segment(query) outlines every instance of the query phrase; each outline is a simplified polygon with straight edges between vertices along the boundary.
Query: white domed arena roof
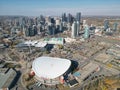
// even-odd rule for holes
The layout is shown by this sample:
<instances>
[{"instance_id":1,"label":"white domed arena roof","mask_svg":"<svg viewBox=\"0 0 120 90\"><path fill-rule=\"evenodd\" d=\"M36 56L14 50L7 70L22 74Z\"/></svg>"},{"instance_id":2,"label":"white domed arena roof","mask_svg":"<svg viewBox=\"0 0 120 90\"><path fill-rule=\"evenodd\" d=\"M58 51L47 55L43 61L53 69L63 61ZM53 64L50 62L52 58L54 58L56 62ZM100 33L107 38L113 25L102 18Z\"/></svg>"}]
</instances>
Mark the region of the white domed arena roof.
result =
<instances>
[{"instance_id":1,"label":"white domed arena roof","mask_svg":"<svg viewBox=\"0 0 120 90\"><path fill-rule=\"evenodd\" d=\"M36 58L33 62L32 67L32 69L35 73L35 75L41 78L42 77L50 79L53 79L58 77L66 72L69 68L71 64L71 61L67 59L56 58L52 57L38 57L40 58Z\"/></svg>"}]
</instances>

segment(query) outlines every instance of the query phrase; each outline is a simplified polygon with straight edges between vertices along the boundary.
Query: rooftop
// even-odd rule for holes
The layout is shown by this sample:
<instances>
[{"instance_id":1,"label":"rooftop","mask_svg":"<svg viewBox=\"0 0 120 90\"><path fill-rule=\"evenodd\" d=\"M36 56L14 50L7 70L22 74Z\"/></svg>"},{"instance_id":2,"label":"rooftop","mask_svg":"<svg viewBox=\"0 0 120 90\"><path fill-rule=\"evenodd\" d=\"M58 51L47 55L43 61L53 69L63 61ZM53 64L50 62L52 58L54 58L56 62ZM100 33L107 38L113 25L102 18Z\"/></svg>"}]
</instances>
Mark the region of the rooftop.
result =
<instances>
[{"instance_id":1,"label":"rooftop","mask_svg":"<svg viewBox=\"0 0 120 90\"><path fill-rule=\"evenodd\" d=\"M58 77L65 73L69 68L71 64L71 61L67 59L56 58L54 57L38 57L40 58L36 58L33 62L32 66L32 70L36 73L34 74L41 78L53 79Z\"/></svg>"},{"instance_id":2,"label":"rooftop","mask_svg":"<svg viewBox=\"0 0 120 90\"><path fill-rule=\"evenodd\" d=\"M109 55L107 54L102 54L104 53L97 55L95 58L95 60L105 63L108 61L109 61L113 58Z\"/></svg>"},{"instance_id":3,"label":"rooftop","mask_svg":"<svg viewBox=\"0 0 120 90\"><path fill-rule=\"evenodd\" d=\"M43 41L49 44L63 44L64 42L64 38L45 38Z\"/></svg>"},{"instance_id":4,"label":"rooftop","mask_svg":"<svg viewBox=\"0 0 120 90\"><path fill-rule=\"evenodd\" d=\"M91 62L84 67L82 69L80 77L80 80L83 80L88 76L99 67L98 65Z\"/></svg>"},{"instance_id":5,"label":"rooftop","mask_svg":"<svg viewBox=\"0 0 120 90\"><path fill-rule=\"evenodd\" d=\"M7 70L9 69L3 69L3 72L1 73L0 71L0 89L3 88L9 88L16 75L16 73L13 69ZM1 70L2 72L2 69L0 69ZM8 70L7 72L5 71Z\"/></svg>"},{"instance_id":6,"label":"rooftop","mask_svg":"<svg viewBox=\"0 0 120 90\"><path fill-rule=\"evenodd\" d=\"M24 43L20 43L16 46L19 47L32 46L37 47L44 47L48 44L47 43L38 41L37 40L35 41L25 41Z\"/></svg>"}]
</instances>

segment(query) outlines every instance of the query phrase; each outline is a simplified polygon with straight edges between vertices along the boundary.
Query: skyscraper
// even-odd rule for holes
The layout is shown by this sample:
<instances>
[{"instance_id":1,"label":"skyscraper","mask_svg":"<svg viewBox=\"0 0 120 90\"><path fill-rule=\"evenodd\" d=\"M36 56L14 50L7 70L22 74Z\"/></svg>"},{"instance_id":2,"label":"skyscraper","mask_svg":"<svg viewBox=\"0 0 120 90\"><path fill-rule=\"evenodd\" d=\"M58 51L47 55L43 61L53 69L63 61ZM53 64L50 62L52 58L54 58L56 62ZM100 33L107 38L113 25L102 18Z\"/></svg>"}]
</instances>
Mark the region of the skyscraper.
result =
<instances>
[{"instance_id":1,"label":"skyscraper","mask_svg":"<svg viewBox=\"0 0 120 90\"><path fill-rule=\"evenodd\" d=\"M67 25L68 30L71 30L71 24L69 22Z\"/></svg>"},{"instance_id":2,"label":"skyscraper","mask_svg":"<svg viewBox=\"0 0 120 90\"><path fill-rule=\"evenodd\" d=\"M66 13L63 13L62 16L62 22L67 22L67 20Z\"/></svg>"},{"instance_id":3,"label":"skyscraper","mask_svg":"<svg viewBox=\"0 0 120 90\"><path fill-rule=\"evenodd\" d=\"M33 28L34 34L35 35L39 33L37 32L38 30L36 26L37 25L33 25L32 30Z\"/></svg>"},{"instance_id":4,"label":"skyscraper","mask_svg":"<svg viewBox=\"0 0 120 90\"><path fill-rule=\"evenodd\" d=\"M37 27L37 31L39 35L41 33L43 29L42 28L42 24L38 24Z\"/></svg>"},{"instance_id":5,"label":"skyscraper","mask_svg":"<svg viewBox=\"0 0 120 90\"><path fill-rule=\"evenodd\" d=\"M79 36L80 28L80 23L81 22L77 21L77 36Z\"/></svg>"},{"instance_id":6,"label":"skyscraper","mask_svg":"<svg viewBox=\"0 0 120 90\"><path fill-rule=\"evenodd\" d=\"M46 22L47 23L51 23L51 17L49 16L45 18Z\"/></svg>"},{"instance_id":7,"label":"skyscraper","mask_svg":"<svg viewBox=\"0 0 120 90\"><path fill-rule=\"evenodd\" d=\"M57 32L61 32L60 28L61 20L57 18L56 21L56 30Z\"/></svg>"},{"instance_id":8,"label":"skyscraper","mask_svg":"<svg viewBox=\"0 0 120 90\"><path fill-rule=\"evenodd\" d=\"M84 38L86 39L89 38L89 27L90 26L86 25L85 28Z\"/></svg>"},{"instance_id":9,"label":"skyscraper","mask_svg":"<svg viewBox=\"0 0 120 90\"><path fill-rule=\"evenodd\" d=\"M40 15L39 21L44 24L45 22L45 17L44 19L43 15Z\"/></svg>"},{"instance_id":10,"label":"skyscraper","mask_svg":"<svg viewBox=\"0 0 120 90\"><path fill-rule=\"evenodd\" d=\"M52 29L53 34L54 36L57 32L56 28L53 24Z\"/></svg>"},{"instance_id":11,"label":"skyscraper","mask_svg":"<svg viewBox=\"0 0 120 90\"><path fill-rule=\"evenodd\" d=\"M72 23L72 15L69 13L67 17L67 21L68 23Z\"/></svg>"},{"instance_id":12,"label":"skyscraper","mask_svg":"<svg viewBox=\"0 0 120 90\"><path fill-rule=\"evenodd\" d=\"M55 22L54 18L51 18L51 23L55 24Z\"/></svg>"},{"instance_id":13,"label":"skyscraper","mask_svg":"<svg viewBox=\"0 0 120 90\"><path fill-rule=\"evenodd\" d=\"M104 30L107 30L109 27L109 21L108 20L104 20Z\"/></svg>"},{"instance_id":14,"label":"skyscraper","mask_svg":"<svg viewBox=\"0 0 120 90\"><path fill-rule=\"evenodd\" d=\"M60 26L60 32L63 32L63 23L61 21Z\"/></svg>"},{"instance_id":15,"label":"skyscraper","mask_svg":"<svg viewBox=\"0 0 120 90\"><path fill-rule=\"evenodd\" d=\"M28 36L35 36L37 33L37 29L35 25L34 24L32 28L32 26L28 26L27 30L26 28L25 31L25 35Z\"/></svg>"},{"instance_id":16,"label":"skyscraper","mask_svg":"<svg viewBox=\"0 0 120 90\"><path fill-rule=\"evenodd\" d=\"M86 24L86 20L83 20L83 28Z\"/></svg>"},{"instance_id":17,"label":"skyscraper","mask_svg":"<svg viewBox=\"0 0 120 90\"><path fill-rule=\"evenodd\" d=\"M56 29L54 25L53 24L49 24L51 25L48 25L48 34L51 35L55 35L56 31Z\"/></svg>"},{"instance_id":18,"label":"skyscraper","mask_svg":"<svg viewBox=\"0 0 120 90\"><path fill-rule=\"evenodd\" d=\"M23 25L22 32L25 38L26 34L25 31L26 33L26 27L24 26Z\"/></svg>"},{"instance_id":19,"label":"skyscraper","mask_svg":"<svg viewBox=\"0 0 120 90\"><path fill-rule=\"evenodd\" d=\"M28 27L25 31L25 35L28 36L30 36L30 32L32 29L32 27L28 26Z\"/></svg>"},{"instance_id":20,"label":"skyscraper","mask_svg":"<svg viewBox=\"0 0 120 90\"><path fill-rule=\"evenodd\" d=\"M77 24L75 20L72 25L72 28L71 37L74 38L77 36Z\"/></svg>"},{"instance_id":21,"label":"skyscraper","mask_svg":"<svg viewBox=\"0 0 120 90\"><path fill-rule=\"evenodd\" d=\"M29 32L29 36L34 36L35 34L35 32L33 28L30 27L28 28Z\"/></svg>"},{"instance_id":22,"label":"skyscraper","mask_svg":"<svg viewBox=\"0 0 120 90\"><path fill-rule=\"evenodd\" d=\"M60 19L56 19L55 23L56 21L56 25L60 25L61 21Z\"/></svg>"},{"instance_id":23,"label":"skyscraper","mask_svg":"<svg viewBox=\"0 0 120 90\"><path fill-rule=\"evenodd\" d=\"M79 35L80 29L81 16L81 13L79 11L76 15L77 28L77 37Z\"/></svg>"},{"instance_id":24,"label":"skyscraper","mask_svg":"<svg viewBox=\"0 0 120 90\"><path fill-rule=\"evenodd\" d=\"M56 32L60 32L60 25L56 25Z\"/></svg>"},{"instance_id":25,"label":"skyscraper","mask_svg":"<svg viewBox=\"0 0 120 90\"><path fill-rule=\"evenodd\" d=\"M117 25L118 25L116 21L113 25L113 30L116 31L117 29Z\"/></svg>"},{"instance_id":26,"label":"skyscraper","mask_svg":"<svg viewBox=\"0 0 120 90\"><path fill-rule=\"evenodd\" d=\"M51 35L53 34L52 30L52 26L50 25L48 25L48 34Z\"/></svg>"},{"instance_id":27,"label":"skyscraper","mask_svg":"<svg viewBox=\"0 0 120 90\"><path fill-rule=\"evenodd\" d=\"M81 13L79 11L76 15L76 21L80 22L81 20Z\"/></svg>"}]
</instances>

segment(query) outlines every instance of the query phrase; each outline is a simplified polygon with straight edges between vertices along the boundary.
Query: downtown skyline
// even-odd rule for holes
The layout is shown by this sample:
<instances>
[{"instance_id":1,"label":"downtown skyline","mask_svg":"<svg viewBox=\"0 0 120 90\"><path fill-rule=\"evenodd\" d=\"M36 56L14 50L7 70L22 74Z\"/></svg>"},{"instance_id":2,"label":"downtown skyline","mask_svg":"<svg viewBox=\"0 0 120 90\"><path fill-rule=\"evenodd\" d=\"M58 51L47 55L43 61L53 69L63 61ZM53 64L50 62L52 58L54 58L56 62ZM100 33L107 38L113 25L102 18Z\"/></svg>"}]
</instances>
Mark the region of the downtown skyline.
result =
<instances>
[{"instance_id":1,"label":"downtown skyline","mask_svg":"<svg viewBox=\"0 0 120 90\"><path fill-rule=\"evenodd\" d=\"M105 16L103 15L115 16L119 16L120 14L120 0L1 0L0 3L0 15L17 15L34 16L39 16L40 14L45 15L60 15L65 12L66 13L70 13L74 15L77 13L75 12L81 12L83 16L84 15L101 15Z\"/></svg>"}]
</instances>

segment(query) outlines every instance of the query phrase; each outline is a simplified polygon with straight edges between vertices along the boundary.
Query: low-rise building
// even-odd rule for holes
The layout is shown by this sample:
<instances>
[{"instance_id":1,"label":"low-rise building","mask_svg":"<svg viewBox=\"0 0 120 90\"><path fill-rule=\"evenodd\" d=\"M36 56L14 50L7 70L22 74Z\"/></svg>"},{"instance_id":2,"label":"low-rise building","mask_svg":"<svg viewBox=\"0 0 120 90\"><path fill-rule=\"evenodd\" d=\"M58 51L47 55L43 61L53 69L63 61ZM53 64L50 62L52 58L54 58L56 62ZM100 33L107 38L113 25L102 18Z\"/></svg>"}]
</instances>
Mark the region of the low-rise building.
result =
<instances>
[{"instance_id":1,"label":"low-rise building","mask_svg":"<svg viewBox=\"0 0 120 90\"><path fill-rule=\"evenodd\" d=\"M32 50L36 48L37 50L41 50L42 51L51 49L52 45L50 45L44 42L36 41L25 41L27 42L20 43L15 46L16 47L18 51L30 51L32 48Z\"/></svg>"},{"instance_id":2,"label":"low-rise building","mask_svg":"<svg viewBox=\"0 0 120 90\"><path fill-rule=\"evenodd\" d=\"M104 63L105 63L112 60L112 57L110 55L101 53L102 54L97 55L94 59L97 61Z\"/></svg>"},{"instance_id":3,"label":"low-rise building","mask_svg":"<svg viewBox=\"0 0 120 90\"><path fill-rule=\"evenodd\" d=\"M90 75L95 72L100 70L100 69L99 65L95 64L91 62L89 63L83 67L81 71L80 72L80 76L77 78L79 82L85 81L88 77L89 78Z\"/></svg>"},{"instance_id":4,"label":"low-rise building","mask_svg":"<svg viewBox=\"0 0 120 90\"><path fill-rule=\"evenodd\" d=\"M0 90L7 90L11 89L12 86L14 82L14 80L17 74L15 70L6 68L0 68Z\"/></svg>"},{"instance_id":5,"label":"low-rise building","mask_svg":"<svg viewBox=\"0 0 120 90\"><path fill-rule=\"evenodd\" d=\"M115 59L120 59L120 47L116 46L114 46L110 48L105 52L108 54L115 56Z\"/></svg>"},{"instance_id":6,"label":"low-rise building","mask_svg":"<svg viewBox=\"0 0 120 90\"><path fill-rule=\"evenodd\" d=\"M64 38L46 38L43 40L45 43L52 44L62 44L63 46L64 42Z\"/></svg>"}]
</instances>

